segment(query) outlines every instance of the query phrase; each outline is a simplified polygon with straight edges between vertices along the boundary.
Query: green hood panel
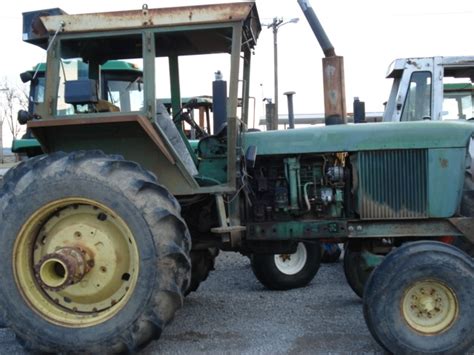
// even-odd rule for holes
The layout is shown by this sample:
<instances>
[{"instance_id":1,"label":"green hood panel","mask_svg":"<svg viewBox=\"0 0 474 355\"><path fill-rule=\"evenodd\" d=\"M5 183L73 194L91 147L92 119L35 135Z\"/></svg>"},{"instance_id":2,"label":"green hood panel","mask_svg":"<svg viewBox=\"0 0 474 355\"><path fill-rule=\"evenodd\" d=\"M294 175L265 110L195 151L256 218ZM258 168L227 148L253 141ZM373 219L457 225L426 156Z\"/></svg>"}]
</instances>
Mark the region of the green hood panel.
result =
<instances>
[{"instance_id":1,"label":"green hood panel","mask_svg":"<svg viewBox=\"0 0 474 355\"><path fill-rule=\"evenodd\" d=\"M474 130L474 123L463 121L448 122L419 121L415 122L391 122L323 126L277 131L255 132L245 133L243 140L245 149L249 146L257 146L257 155L299 154L310 153L341 152L368 151L373 150L441 148L467 147Z\"/></svg>"}]
</instances>

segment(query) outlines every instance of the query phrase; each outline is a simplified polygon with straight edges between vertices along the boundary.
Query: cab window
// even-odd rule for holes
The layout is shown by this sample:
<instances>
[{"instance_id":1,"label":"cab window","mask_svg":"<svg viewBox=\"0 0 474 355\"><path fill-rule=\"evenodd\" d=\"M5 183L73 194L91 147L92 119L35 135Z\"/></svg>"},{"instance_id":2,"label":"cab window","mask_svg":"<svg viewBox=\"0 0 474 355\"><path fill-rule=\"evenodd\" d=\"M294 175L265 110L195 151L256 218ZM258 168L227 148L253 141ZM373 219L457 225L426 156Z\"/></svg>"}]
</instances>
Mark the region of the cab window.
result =
<instances>
[{"instance_id":1,"label":"cab window","mask_svg":"<svg viewBox=\"0 0 474 355\"><path fill-rule=\"evenodd\" d=\"M411 77L408 92L400 121L414 121L431 118L431 96L432 78L430 72L414 72Z\"/></svg>"}]
</instances>

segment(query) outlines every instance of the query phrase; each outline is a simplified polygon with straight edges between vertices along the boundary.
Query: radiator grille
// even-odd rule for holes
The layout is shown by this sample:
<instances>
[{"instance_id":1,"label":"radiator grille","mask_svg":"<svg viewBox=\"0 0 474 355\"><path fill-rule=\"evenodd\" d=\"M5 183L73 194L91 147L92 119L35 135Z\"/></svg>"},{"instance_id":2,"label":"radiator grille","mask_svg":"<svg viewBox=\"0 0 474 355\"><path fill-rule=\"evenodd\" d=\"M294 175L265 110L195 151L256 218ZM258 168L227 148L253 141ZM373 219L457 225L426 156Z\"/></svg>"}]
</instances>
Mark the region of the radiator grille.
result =
<instances>
[{"instance_id":1,"label":"radiator grille","mask_svg":"<svg viewBox=\"0 0 474 355\"><path fill-rule=\"evenodd\" d=\"M392 150L390 151L374 151L362 152L358 154L359 183L358 200L360 217L366 219L418 218L427 216L427 150Z\"/></svg>"}]
</instances>

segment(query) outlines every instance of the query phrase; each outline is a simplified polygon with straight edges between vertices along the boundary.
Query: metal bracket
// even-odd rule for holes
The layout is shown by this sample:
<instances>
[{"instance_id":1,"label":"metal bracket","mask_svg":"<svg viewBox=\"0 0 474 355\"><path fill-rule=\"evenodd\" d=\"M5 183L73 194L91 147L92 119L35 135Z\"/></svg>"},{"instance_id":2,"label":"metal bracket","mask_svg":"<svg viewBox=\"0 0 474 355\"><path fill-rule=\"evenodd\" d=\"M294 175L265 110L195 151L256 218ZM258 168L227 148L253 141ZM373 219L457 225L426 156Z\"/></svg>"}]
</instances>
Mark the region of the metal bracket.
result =
<instances>
[{"instance_id":1,"label":"metal bracket","mask_svg":"<svg viewBox=\"0 0 474 355\"><path fill-rule=\"evenodd\" d=\"M221 235L223 243L229 244L232 248L240 246L242 237L242 232L246 230L246 226L236 225L229 225L229 221L225 207L223 196L220 194L215 195L216 201L217 211L220 227L211 228L212 233Z\"/></svg>"}]
</instances>

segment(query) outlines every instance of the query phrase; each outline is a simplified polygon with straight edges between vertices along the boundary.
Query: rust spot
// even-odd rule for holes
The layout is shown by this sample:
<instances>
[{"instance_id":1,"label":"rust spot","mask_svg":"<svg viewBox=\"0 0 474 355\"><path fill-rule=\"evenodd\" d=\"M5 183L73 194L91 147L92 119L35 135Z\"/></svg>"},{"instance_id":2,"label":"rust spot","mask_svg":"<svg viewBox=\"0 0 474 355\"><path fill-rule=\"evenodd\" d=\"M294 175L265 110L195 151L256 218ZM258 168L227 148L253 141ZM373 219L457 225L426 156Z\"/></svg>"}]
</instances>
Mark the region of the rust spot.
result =
<instances>
[{"instance_id":1,"label":"rust spot","mask_svg":"<svg viewBox=\"0 0 474 355\"><path fill-rule=\"evenodd\" d=\"M442 168L447 168L448 166L448 160L446 159L440 158L439 161L440 159L440 164Z\"/></svg>"}]
</instances>

